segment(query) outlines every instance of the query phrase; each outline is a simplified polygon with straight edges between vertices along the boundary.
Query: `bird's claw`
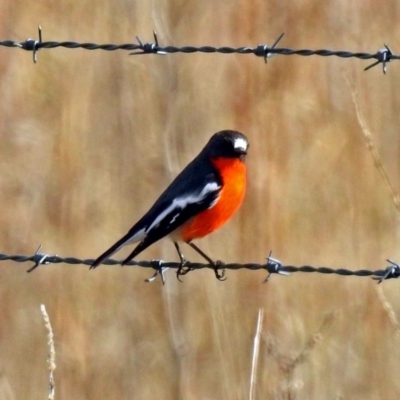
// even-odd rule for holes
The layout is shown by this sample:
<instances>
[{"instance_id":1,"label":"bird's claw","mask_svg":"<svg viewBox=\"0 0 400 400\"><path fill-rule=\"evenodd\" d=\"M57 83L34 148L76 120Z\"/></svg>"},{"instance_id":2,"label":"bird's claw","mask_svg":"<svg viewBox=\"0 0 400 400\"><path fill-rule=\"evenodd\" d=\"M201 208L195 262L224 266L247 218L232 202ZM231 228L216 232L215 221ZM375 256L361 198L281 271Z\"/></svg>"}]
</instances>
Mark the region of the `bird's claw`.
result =
<instances>
[{"instance_id":1,"label":"bird's claw","mask_svg":"<svg viewBox=\"0 0 400 400\"><path fill-rule=\"evenodd\" d=\"M225 278L226 269L225 271L224 265L225 265L223 261L217 260L214 264L214 270L216 278L220 281L224 281L228 278L226 276Z\"/></svg>"},{"instance_id":2,"label":"bird's claw","mask_svg":"<svg viewBox=\"0 0 400 400\"><path fill-rule=\"evenodd\" d=\"M179 267L176 274L177 274L177 279L181 282L180 276L186 275L186 274L194 269L187 265L189 263L184 259L182 259Z\"/></svg>"}]
</instances>

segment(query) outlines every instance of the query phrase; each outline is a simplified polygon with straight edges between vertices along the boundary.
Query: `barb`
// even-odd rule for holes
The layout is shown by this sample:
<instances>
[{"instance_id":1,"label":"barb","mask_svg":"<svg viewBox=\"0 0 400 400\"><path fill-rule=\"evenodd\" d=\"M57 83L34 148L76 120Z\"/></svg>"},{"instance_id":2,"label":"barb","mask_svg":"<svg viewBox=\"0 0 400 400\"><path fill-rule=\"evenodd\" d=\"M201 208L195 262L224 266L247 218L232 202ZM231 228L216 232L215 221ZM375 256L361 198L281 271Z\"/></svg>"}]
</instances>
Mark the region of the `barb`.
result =
<instances>
[{"instance_id":1,"label":"barb","mask_svg":"<svg viewBox=\"0 0 400 400\"><path fill-rule=\"evenodd\" d=\"M137 35L136 38L139 43L140 49L142 51L128 53L130 54L128 55L137 55L152 54L156 54L163 55L168 54L164 51L160 50L160 48L157 35L155 31L153 31L154 43L143 43L140 38Z\"/></svg>"},{"instance_id":2,"label":"barb","mask_svg":"<svg viewBox=\"0 0 400 400\"><path fill-rule=\"evenodd\" d=\"M40 253L40 251L42 247L42 245L39 245L35 253L32 257L32 262L33 260L35 264L29 269L26 271L29 273L33 271L35 269L40 265L44 265L49 264L49 261L46 259L50 256L48 254L44 254Z\"/></svg>"},{"instance_id":3,"label":"barb","mask_svg":"<svg viewBox=\"0 0 400 400\"><path fill-rule=\"evenodd\" d=\"M268 59L269 58L277 54L275 52L275 54L268 50L273 49L275 49L277 45L283 37L284 35L284 33L282 33L276 40L273 45L269 49L268 45L262 45L262 44L257 47L255 55L260 56L261 56L264 58L264 62L267 63Z\"/></svg>"},{"instance_id":4,"label":"barb","mask_svg":"<svg viewBox=\"0 0 400 400\"><path fill-rule=\"evenodd\" d=\"M327 267L315 267L306 265L298 267L289 265L284 265L276 259L272 258L270 253L265 264L249 263L240 264L238 263L232 263L226 264L222 262L219 263L219 268L233 270L247 269L252 271L259 270L267 271L268 275L264 282L269 281L271 274L287 275L298 272L307 273L333 274L343 276L371 277L380 283L384 280L392 279L400 277L400 265L389 259L387 260L390 264L386 269L373 270L368 270L364 269L358 270L351 270L343 268L336 269ZM67 264L92 266L94 259L81 259L74 257L61 257L57 255L52 256L40 253L41 245L33 256L0 254L0 261L12 261L20 263L27 262L35 262L34 266L28 269L27 272L31 272L44 264L58 264L63 263ZM153 269L155 272L153 276L146 281L152 282L159 274L164 278L163 274L168 268L177 269L181 267L181 262L165 262L161 260L154 260L150 261L131 261L125 266L134 266ZM198 270L208 268L214 270L214 266L210 264L192 262L188 262L184 265L191 270ZM123 260L107 259L102 265L121 265Z\"/></svg>"},{"instance_id":5,"label":"barb","mask_svg":"<svg viewBox=\"0 0 400 400\"><path fill-rule=\"evenodd\" d=\"M145 279L146 280L144 281L149 283L154 281L159 274L163 285L165 285L165 277L164 273L170 268L162 266L165 264L163 260L152 260L151 263L153 264L153 268L155 271L153 275L149 278Z\"/></svg>"},{"instance_id":6,"label":"barb","mask_svg":"<svg viewBox=\"0 0 400 400\"><path fill-rule=\"evenodd\" d=\"M272 255L272 251L270 251L269 255L267 258L267 264L269 267L268 269L269 273L265 279L264 279L263 283L267 283L274 272L275 273L282 275L286 275L286 276L290 275L290 272L284 270L282 263L278 260L271 257Z\"/></svg>"},{"instance_id":7,"label":"barb","mask_svg":"<svg viewBox=\"0 0 400 400\"><path fill-rule=\"evenodd\" d=\"M396 263L393 261L389 259L385 260L391 264L385 269L384 274L380 277L375 277L372 279L377 280L379 285L383 280L391 279L392 278L398 278L400 275L400 266Z\"/></svg>"},{"instance_id":8,"label":"barb","mask_svg":"<svg viewBox=\"0 0 400 400\"><path fill-rule=\"evenodd\" d=\"M222 47L204 46L184 46L180 47L174 46L169 46L163 47L159 45L157 34L153 31L154 42L143 43L137 35L138 43L114 44L78 43L80 42L66 41L62 42L54 41L42 42L42 29L39 25L39 40L32 39L28 39L23 42L19 42L12 40L6 40L0 41L0 46L15 48L21 48L28 51L33 51L33 58L36 63L36 53L41 49L51 49L59 47L74 49L79 48L89 50L103 50L107 51L126 50L130 51L134 55L142 55L151 54L162 55L178 53L182 53L189 54L198 52L205 53L238 54L252 54L263 58L265 62L274 55L285 55L283 56L297 55L306 57L311 56L350 58L356 58L364 60L374 59L377 61L365 68L366 71L377 65L382 63L384 75L386 72L386 64L391 61L400 59L400 55L395 55L385 43L385 48L379 50L375 53L343 51L337 51L326 49L319 49L315 50L307 49L277 48L276 46L285 34L281 34L271 47L265 44L261 44L256 47L230 47L226 46Z\"/></svg>"},{"instance_id":9,"label":"barb","mask_svg":"<svg viewBox=\"0 0 400 400\"><path fill-rule=\"evenodd\" d=\"M378 56L378 61L377 61L370 65L365 68L364 71L366 71L381 63L382 63L382 69L384 74L386 74L387 69L385 65L393 59L393 53L389 47L385 44L384 43L385 48L379 50L377 54Z\"/></svg>"},{"instance_id":10,"label":"barb","mask_svg":"<svg viewBox=\"0 0 400 400\"><path fill-rule=\"evenodd\" d=\"M28 51L32 51L33 53L33 62L36 63L37 61L37 53L40 48L40 46L42 43L42 30L40 25L38 25L38 32L39 40L37 40L29 38L24 42L19 42L21 43L10 41L0 42L0 46L1 45L8 47L18 47Z\"/></svg>"}]
</instances>

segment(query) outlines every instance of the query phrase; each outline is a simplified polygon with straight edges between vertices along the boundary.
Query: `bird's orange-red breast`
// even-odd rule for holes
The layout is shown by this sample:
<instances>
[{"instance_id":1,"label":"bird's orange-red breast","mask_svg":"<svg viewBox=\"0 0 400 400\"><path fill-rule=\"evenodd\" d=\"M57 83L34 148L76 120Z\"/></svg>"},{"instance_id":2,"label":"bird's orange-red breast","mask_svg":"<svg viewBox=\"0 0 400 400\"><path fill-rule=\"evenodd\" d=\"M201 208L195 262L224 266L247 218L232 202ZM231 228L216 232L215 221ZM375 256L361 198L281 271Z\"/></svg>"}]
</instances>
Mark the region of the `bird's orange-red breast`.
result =
<instances>
[{"instance_id":1,"label":"bird's orange-red breast","mask_svg":"<svg viewBox=\"0 0 400 400\"><path fill-rule=\"evenodd\" d=\"M206 236L225 224L241 205L245 193L246 183L246 173L245 158L249 145L246 136L239 132L230 130L225 130L214 134L200 153L175 179L167 188L144 216L118 241L94 261L91 268L95 268L114 253L127 244L140 242L122 264L124 265L149 246L160 239L168 235L172 238L181 258L182 256L177 242L182 241L190 244L192 240ZM195 244L191 244L195 249L199 250Z\"/></svg>"},{"instance_id":2,"label":"bird's orange-red breast","mask_svg":"<svg viewBox=\"0 0 400 400\"><path fill-rule=\"evenodd\" d=\"M210 160L220 174L223 185L220 192L218 202L212 207L202 212L185 223L180 229L181 240L185 242L189 242L195 239L204 237L224 225L238 209L242 203L245 194L246 184L246 167L243 160L235 158L218 158Z\"/></svg>"}]
</instances>

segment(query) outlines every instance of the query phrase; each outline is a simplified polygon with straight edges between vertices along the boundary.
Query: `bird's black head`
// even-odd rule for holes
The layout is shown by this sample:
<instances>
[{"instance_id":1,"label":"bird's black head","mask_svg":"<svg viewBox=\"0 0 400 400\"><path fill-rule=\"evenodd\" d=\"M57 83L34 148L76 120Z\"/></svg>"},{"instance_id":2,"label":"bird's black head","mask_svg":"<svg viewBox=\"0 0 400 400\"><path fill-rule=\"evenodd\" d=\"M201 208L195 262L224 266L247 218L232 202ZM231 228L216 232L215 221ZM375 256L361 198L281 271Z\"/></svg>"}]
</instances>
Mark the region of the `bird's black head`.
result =
<instances>
[{"instance_id":1,"label":"bird's black head","mask_svg":"<svg viewBox=\"0 0 400 400\"><path fill-rule=\"evenodd\" d=\"M213 158L225 157L232 158L239 158L243 159L247 152L249 145L248 141L245 135L239 132L230 130L225 130L216 133L212 136L203 151L210 157Z\"/></svg>"}]
</instances>

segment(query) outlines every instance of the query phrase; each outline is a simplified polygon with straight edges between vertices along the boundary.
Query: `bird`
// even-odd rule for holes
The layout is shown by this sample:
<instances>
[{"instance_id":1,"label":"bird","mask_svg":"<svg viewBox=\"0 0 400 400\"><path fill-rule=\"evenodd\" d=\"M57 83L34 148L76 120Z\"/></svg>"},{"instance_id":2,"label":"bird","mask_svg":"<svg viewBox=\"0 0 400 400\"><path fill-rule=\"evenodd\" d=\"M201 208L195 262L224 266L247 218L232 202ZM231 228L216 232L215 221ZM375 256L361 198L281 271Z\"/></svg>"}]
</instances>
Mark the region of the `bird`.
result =
<instances>
[{"instance_id":1,"label":"bird","mask_svg":"<svg viewBox=\"0 0 400 400\"><path fill-rule=\"evenodd\" d=\"M188 164L159 197L145 215L135 223L127 233L93 262L89 269L96 268L125 245L139 243L121 265L126 264L155 242L167 236L171 238L178 253L181 263L177 273L177 277L189 271L183 271L186 261L178 243L183 242L189 245L211 264L218 280L224 280L224 270L221 274L218 267L220 262L215 262L196 245L191 241L204 237L218 229L228 221L241 205L245 194L247 177L245 160L249 146L248 138L238 131L230 130L223 130L212 135L208 142L198 155Z\"/></svg>"}]
</instances>

